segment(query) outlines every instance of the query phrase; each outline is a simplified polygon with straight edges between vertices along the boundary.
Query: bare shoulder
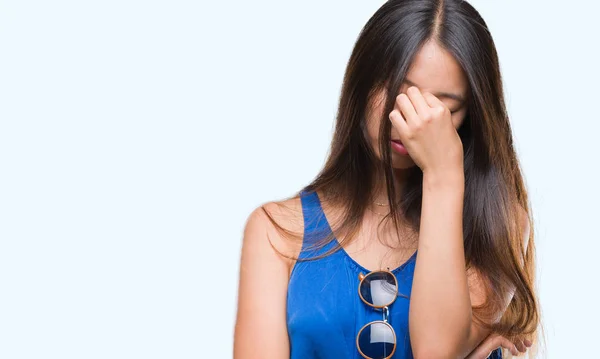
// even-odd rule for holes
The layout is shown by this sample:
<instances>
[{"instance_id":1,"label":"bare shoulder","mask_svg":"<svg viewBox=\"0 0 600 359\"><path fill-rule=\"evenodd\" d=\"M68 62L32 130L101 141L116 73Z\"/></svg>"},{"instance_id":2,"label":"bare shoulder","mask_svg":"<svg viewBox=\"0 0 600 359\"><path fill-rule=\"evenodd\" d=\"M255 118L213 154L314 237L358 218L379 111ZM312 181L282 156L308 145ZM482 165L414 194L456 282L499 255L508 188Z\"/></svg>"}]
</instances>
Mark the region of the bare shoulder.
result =
<instances>
[{"instance_id":1,"label":"bare shoulder","mask_svg":"<svg viewBox=\"0 0 600 359\"><path fill-rule=\"evenodd\" d=\"M251 212L245 224L241 252L237 310L234 340L234 359L257 358L259 353L263 359L266 352L269 358L282 358L289 357L289 347L286 318L286 301L289 276L290 261L286 256L293 256L294 242L286 239L286 233L296 234L298 230L302 238L303 221L298 219L298 211L302 219L302 212L299 199L292 198L285 201L264 203Z\"/></svg>"},{"instance_id":2,"label":"bare shoulder","mask_svg":"<svg viewBox=\"0 0 600 359\"><path fill-rule=\"evenodd\" d=\"M265 252L270 256L277 257L284 262L289 273L295 262L294 258L298 256L302 246L304 223L301 201L297 195L293 197L278 201L272 201L266 202L255 208L250 214L247 219L244 231L244 240L247 246L259 246L265 248ZM266 250L267 246L270 247L271 251Z\"/></svg>"}]
</instances>

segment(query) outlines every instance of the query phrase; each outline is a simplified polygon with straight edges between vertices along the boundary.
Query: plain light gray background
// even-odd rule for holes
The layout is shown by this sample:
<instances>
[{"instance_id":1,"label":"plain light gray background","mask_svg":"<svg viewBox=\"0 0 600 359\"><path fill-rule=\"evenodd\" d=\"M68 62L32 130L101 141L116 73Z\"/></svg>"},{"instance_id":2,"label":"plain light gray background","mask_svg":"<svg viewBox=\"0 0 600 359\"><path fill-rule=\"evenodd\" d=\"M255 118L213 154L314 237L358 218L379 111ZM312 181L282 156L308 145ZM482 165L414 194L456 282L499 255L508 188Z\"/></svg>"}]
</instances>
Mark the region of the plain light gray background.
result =
<instances>
[{"instance_id":1,"label":"plain light gray background","mask_svg":"<svg viewBox=\"0 0 600 359\"><path fill-rule=\"evenodd\" d=\"M290 195L311 180L323 164L329 144L343 72L358 32L383 1L111 1L19 1L0 1L0 358L231 358L241 236L247 215L260 204ZM587 358L598 347L598 278L600 201L598 158L600 55L598 43L600 6L594 1L478 1L471 1L487 21L498 48L515 139L533 206L537 234L540 294L547 340L546 358Z\"/></svg>"}]
</instances>

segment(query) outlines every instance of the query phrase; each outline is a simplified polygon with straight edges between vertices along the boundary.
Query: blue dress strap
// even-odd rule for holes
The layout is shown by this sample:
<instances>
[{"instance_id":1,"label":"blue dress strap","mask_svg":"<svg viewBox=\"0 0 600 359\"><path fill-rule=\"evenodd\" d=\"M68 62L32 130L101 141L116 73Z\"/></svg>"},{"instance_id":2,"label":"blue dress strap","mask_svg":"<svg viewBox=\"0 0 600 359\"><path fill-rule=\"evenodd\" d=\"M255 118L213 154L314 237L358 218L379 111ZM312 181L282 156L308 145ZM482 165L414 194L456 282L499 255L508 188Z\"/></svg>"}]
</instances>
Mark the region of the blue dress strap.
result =
<instances>
[{"instance_id":1,"label":"blue dress strap","mask_svg":"<svg viewBox=\"0 0 600 359\"><path fill-rule=\"evenodd\" d=\"M324 247L319 249L315 247L318 242L326 236L332 233L331 228L325 215L319 199L317 193L313 191L308 192L304 190L300 192L304 222L304 236L301 253L300 252L299 258L310 258L310 257L325 253L333 246L334 246L336 241L334 240Z\"/></svg>"}]
</instances>

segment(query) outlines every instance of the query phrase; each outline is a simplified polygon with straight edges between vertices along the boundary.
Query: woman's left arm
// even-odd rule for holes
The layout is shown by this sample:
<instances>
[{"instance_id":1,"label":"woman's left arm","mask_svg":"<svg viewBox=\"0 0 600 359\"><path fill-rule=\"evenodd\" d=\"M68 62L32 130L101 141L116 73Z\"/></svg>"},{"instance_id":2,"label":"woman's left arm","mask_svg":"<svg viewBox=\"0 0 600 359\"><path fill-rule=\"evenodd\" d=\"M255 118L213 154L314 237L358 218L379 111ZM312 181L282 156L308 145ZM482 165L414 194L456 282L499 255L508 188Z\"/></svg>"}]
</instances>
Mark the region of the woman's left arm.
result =
<instances>
[{"instance_id":1,"label":"woman's left arm","mask_svg":"<svg viewBox=\"0 0 600 359\"><path fill-rule=\"evenodd\" d=\"M463 236L464 174L460 170L445 172L424 172L420 230L416 263L413 280L409 313L409 329L413 354L415 358L464 358L490 333L473 325L470 295L464 253Z\"/></svg>"},{"instance_id":2,"label":"woman's left arm","mask_svg":"<svg viewBox=\"0 0 600 359\"><path fill-rule=\"evenodd\" d=\"M423 188L418 247L409 311L409 328L412 350L415 358L465 358L490 334L489 330L479 326L473 321L472 304L480 299L483 294L481 280L471 283L467 275L463 239L463 213L465 186L463 145L454 125L449 108L433 94L421 91L412 85L406 92L397 96L394 108L389 117L401 140L411 157L423 172ZM511 298L505 298L507 306Z\"/></svg>"},{"instance_id":3,"label":"woman's left arm","mask_svg":"<svg viewBox=\"0 0 600 359\"><path fill-rule=\"evenodd\" d=\"M512 343L501 337L496 336L487 329L477 324L472 317L472 306L481 304L486 300L483 279L476 270L465 271L465 263L462 226L463 220L462 216L464 200L464 175L458 171L445 173L424 173L423 182L423 196L419 245L414 276L409 314L409 321L412 347L415 358L465 358L476 349L487 338L494 336L497 340L487 340L492 344L496 342L508 345L513 354L526 350L526 345L520 341ZM520 215L525 240L529 237L529 223L524 210ZM506 298L505 308L512 298Z\"/></svg>"}]
</instances>

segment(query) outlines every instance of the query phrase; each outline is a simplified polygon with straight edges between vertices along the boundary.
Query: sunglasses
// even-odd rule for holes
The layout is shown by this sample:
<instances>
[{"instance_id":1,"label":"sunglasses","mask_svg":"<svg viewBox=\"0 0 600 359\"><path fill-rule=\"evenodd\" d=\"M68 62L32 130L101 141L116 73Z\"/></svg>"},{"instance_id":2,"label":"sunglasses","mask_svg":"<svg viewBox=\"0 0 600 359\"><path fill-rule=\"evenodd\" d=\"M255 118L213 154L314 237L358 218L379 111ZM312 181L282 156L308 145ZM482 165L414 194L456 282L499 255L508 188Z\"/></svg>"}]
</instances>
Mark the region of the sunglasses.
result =
<instances>
[{"instance_id":1,"label":"sunglasses","mask_svg":"<svg viewBox=\"0 0 600 359\"><path fill-rule=\"evenodd\" d=\"M388 307L395 301L398 295L398 284L397 279L392 272L383 270L369 272L366 276L362 273L358 275L360 282L358 288L358 293L360 298L364 303L378 311L382 311L383 317L381 321L373 321L363 326L359 331L356 338L356 343L359 353L366 359L390 359L396 350L396 334L393 328L389 323L389 311Z\"/></svg>"}]
</instances>

